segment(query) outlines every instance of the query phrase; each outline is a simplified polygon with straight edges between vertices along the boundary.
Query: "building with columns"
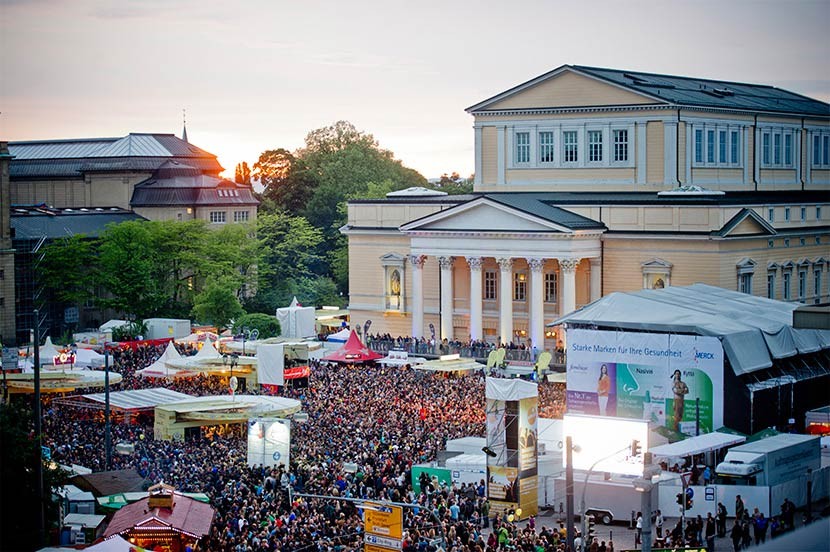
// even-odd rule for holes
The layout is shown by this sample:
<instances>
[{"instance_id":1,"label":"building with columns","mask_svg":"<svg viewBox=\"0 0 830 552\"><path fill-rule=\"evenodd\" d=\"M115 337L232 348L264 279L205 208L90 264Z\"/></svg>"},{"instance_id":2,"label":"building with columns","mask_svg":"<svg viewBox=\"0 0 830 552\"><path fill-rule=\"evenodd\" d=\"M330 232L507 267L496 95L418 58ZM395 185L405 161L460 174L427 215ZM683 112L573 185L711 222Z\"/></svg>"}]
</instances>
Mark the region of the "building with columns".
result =
<instances>
[{"instance_id":1,"label":"building with columns","mask_svg":"<svg viewBox=\"0 0 830 552\"><path fill-rule=\"evenodd\" d=\"M434 327L436 338L525 342L551 349L559 339L545 324L609 293L700 282L765 297L809 303L827 302L830 292L830 111L829 104L770 86L565 65L467 108L474 119L475 178L474 193L457 197L418 188L393 193L382 199L350 201L347 224L340 230L349 238L350 308L354 324L370 319L375 332L430 337Z\"/></svg>"}]
</instances>

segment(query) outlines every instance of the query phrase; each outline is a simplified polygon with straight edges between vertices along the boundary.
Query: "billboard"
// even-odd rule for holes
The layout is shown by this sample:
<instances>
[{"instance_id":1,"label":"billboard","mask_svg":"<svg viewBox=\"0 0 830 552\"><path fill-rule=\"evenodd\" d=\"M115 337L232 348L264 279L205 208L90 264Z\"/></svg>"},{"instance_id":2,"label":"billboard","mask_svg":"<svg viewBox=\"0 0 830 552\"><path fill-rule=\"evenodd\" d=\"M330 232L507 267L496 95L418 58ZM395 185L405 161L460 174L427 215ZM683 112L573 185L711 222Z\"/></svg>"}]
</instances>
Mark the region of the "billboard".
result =
<instances>
[{"instance_id":1,"label":"billboard","mask_svg":"<svg viewBox=\"0 0 830 552\"><path fill-rule=\"evenodd\" d=\"M261 465L266 466L276 466L280 464L289 465L290 438L290 421L285 419L267 418L257 418L248 420L248 465L253 467Z\"/></svg>"},{"instance_id":2,"label":"billboard","mask_svg":"<svg viewBox=\"0 0 830 552\"><path fill-rule=\"evenodd\" d=\"M601 472L641 476L643 472L643 455L630 456L632 440L640 441L641 451L646 451L648 444L648 422L644 420L635 420L597 416L588 416L565 414L563 422L563 436L571 436L574 449L572 453L574 468L580 470L591 470ZM566 455L563 453L563 465L566 465Z\"/></svg>"},{"instance_id":3,"label":"billboard","mask_svg":"<svg viewBox=\"0 0 830 552\"><path fill-rule=\"evenodd\" d=\"M536 384L520 380L511 380L496 378L487 378L486 391L487 446L490 451L487 460L487 490L494 514L510 509L516 510L521 508L523 518L537 513L538 476L537 453L538 388Z\"/></svg>"},{"instance_id":4,"label":"billboard","mask_svg":"<svg viewBox=\"0 0 830 552\"><path fill-rule=\"evenodd\" d=\"M720 341L716 337L570 329L567 333L567 411L572 414L579 414L641 419L690 435L696 433L696 408L700 408L700 429L703 434L723 426L723 350Z\"/></svg>"}]
</instances>

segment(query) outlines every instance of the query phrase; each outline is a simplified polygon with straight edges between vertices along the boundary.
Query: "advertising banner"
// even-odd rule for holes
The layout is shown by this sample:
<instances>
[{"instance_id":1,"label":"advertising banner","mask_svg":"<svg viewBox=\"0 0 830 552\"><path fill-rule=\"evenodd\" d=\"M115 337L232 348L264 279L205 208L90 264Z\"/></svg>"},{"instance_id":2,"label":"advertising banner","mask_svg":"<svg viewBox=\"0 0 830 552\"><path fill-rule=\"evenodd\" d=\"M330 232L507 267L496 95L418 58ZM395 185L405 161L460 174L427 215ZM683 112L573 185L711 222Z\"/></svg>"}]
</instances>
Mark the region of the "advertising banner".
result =
<instances>
[{"instance_id":1,"label":"advertising banner","mask_svg":"<svg viewBox=\"0 0 830 552\"><path fill-rule=\"evenodd\" d=\"M266 466L276 466L280 464L289 465L290 438L290 420L280 419L256 418L248 420L248 465L253 467L261 465Z\"/></svg>"},{"instance_id":2,"label":"advertising banner","mask_svg":"<svg viewBox=\"0 0 830 552\"><path fill-rule=\"evenodd\" d=\"M639 419L646 420L689 435L694 434L698 407L702 434L723 426L723 350L720 341L715 337L570 329L567 334L567 408L569 413Z\"/></svg>"},{"instance_id":3,"label":"advertising banner","mask_svg":"<svg viewBox=\"0 0 830 552\"><path fill-rule=\"evenodd\" d=\"M258 382L264 386L283 386L285 380L284 376L285 356L284 344L262 344L257 347L258 375Z\"/></svg>"},{"instance_id":4,"label":"advertising banner","mask_svg":"<svg viewBox=\"0 0 830 552\"><path fill-rule=\"evenodd\" d=\"M487 443L489 451L487 462L488 497L491 501L493 513L501 513L508 510L521 510L523 518L537 513L537 450L538 388L536 384L520 380L488 378L486 385Z\"/></svg>"}]
</instances>

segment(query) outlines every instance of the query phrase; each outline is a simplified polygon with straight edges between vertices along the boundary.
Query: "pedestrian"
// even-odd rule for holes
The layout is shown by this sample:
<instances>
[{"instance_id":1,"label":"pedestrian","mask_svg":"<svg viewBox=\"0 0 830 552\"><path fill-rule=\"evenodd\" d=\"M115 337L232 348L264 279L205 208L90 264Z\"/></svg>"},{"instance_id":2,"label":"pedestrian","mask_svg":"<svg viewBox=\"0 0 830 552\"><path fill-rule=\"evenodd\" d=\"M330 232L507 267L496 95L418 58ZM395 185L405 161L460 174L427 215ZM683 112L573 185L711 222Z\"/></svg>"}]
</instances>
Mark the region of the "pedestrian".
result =
<instances>
[{"instance_id":1,"label":"pedestrian","mask_svg":"<svg viewBox=\"0 0 830 552\"><path fill-rule=\"evenodd\" d=\"M726 533L726 520L728 514L726 508L723 503L719 502L717 508L717 536L721 538L725 537Z\"/></svg>"},{"instance_id":2,"label":"pedestrian","mask_svg":"<svg viewBox=\"0 0 830 552\"><path fill-rule=\"evenodd\" d=\"M659 508L656 513L655 520L655 526L656 530L657 538L662 539L663 535L663 531L664 519Z\"/></svg>"},{"instance_id":3,"label":"pedestrian","mask_svg":"<svg viewBox=\"0 0 830 552\"><path fill-rule=\"evenodd\" d=\"M635 546L640 545L642 541L642 513L637 511L636 520L636 527L635 542Z\"/></svg>"},{"instance_id":4,"label":"pedestrian","mask_svg":"<svg viewBox=\"0 0 830 552\"><path fill-rule=\"evenodd\" d=\"M754 538L756 546L760 544L765 542L766 537L766 533L768 525L768 520L765 518L763 513L759 513L759 515L753 519Z\"/></svg>"},{"instance_id":5,"label":"pedestrian","mask_svg":"<svg viewBox=\"0 0 830 552\"><path fill-rule=\"evenodd\" d=\"M741 546L743 539L743 532L741 522L740 520L736 519L730 533L730 537L733 543L734 552L738 552L741 550Z\"/></svg>"},{"instance_id":6,"label":"pedestrian","mask_svg":"<svg viewBox=\"0 0 830 552\"><path fill-rule=\"evenodd\" d=\"M740 494L737 494L735 502L735 514L736 520L742 520L745 510L745 506Z\"/></svg>"},{"instance_id":7,"label":"pedestrian","mask_svg":"<svg viewBox=\"0 0 830 552\"><path fill-rule=\"evenodd\" d=\"M750 522L746 514L742 522L742 542L743 548L749 548L752 543L751 529Z\"/></svg>"},{"instance_id":8,"label":"pedestrian","mask_svg":"<svg viewBox=\"0 0 830 552\"><path fill-rule=\"evenodd\" d=\"M705 526L705 536L706 540L707 552L714 552L715 548L715 542L716 526L715 519L710 511L707 515Z\"/></svg>"}]
</instances>

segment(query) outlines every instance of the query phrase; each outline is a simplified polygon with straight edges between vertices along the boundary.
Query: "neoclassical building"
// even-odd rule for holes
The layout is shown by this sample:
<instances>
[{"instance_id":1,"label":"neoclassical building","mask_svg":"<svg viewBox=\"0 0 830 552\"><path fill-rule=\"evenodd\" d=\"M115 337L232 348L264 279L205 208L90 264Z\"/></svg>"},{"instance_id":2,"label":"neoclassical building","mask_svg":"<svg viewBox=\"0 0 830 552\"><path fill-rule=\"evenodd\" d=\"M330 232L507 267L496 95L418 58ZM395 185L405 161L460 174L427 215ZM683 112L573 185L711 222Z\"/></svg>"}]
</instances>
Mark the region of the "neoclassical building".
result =
<instances>
[{"instance_id":1,"label":"neoclassical building","mask_svg":"<svg viewBox=\"0 0 830 552\"><path fill-rule=\"evenodd\" d=\"M830 276L830 104L770 86L565 65L467 108L474 119L476 181L471 195L452 196L420 189L392 193L384 199L351 201L348 207L348 222L341 230L349 239L350 307L353 323L373 320L372 330L397 335L431 336L462 339L513 340L552 347L558 338L545 324L610 292L701 282L770 298L815 303L828 301Z\"/></svg>"}]
</instances>

